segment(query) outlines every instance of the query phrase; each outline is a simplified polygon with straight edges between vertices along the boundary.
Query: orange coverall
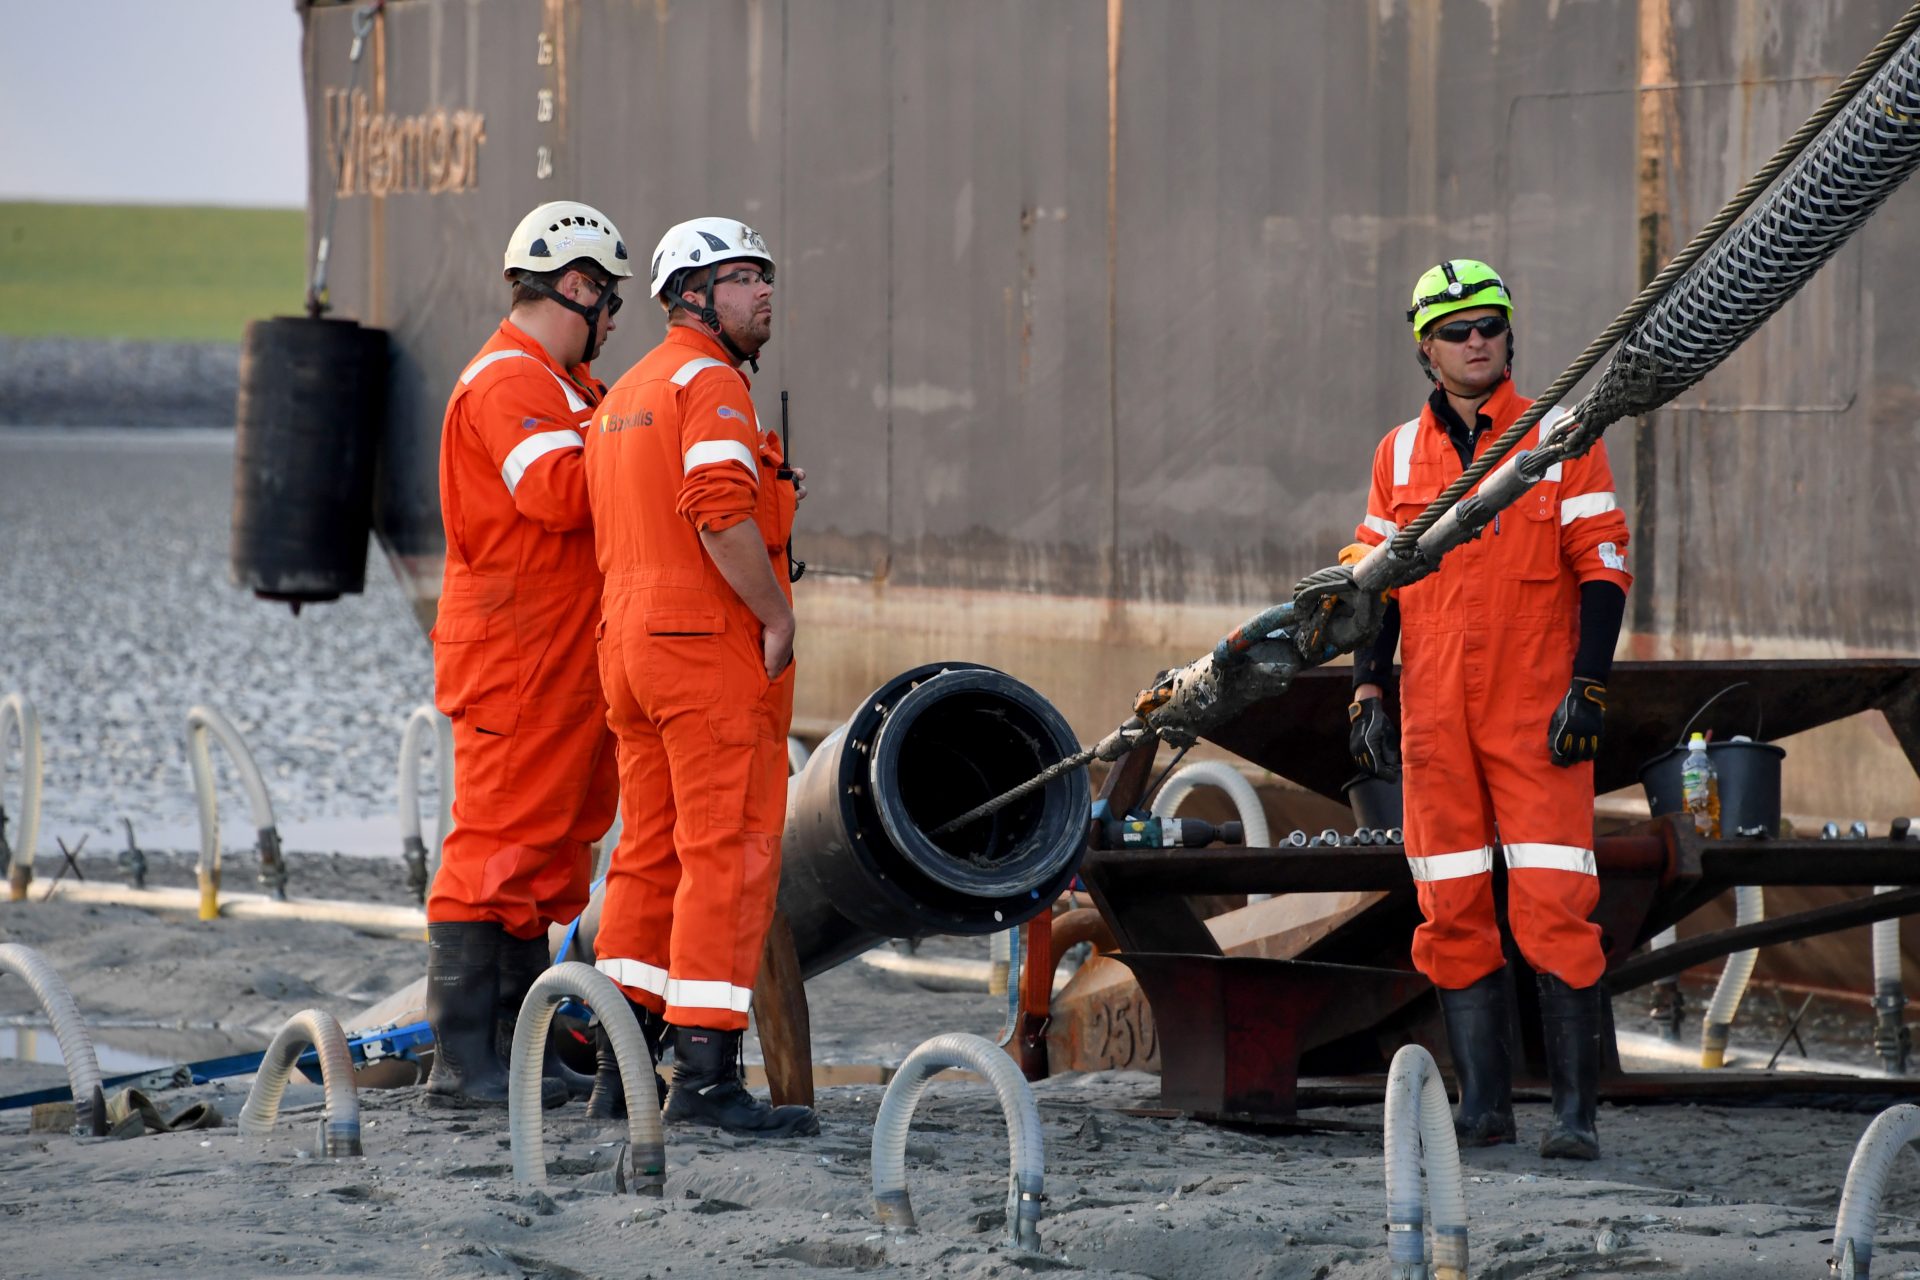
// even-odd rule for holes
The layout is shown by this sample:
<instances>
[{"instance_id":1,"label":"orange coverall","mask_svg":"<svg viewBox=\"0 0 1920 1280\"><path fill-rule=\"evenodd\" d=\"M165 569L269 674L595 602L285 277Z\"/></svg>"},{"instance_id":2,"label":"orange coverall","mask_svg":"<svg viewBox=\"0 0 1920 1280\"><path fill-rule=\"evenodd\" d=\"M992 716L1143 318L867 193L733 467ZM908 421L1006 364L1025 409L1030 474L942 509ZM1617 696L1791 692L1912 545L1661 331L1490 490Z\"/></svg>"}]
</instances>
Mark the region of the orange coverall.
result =
<instances>
[{"instance_id":1,"label":"orange coverall","mask_svg":"<svg viewBox=\"0 0 1920 1280\"><path fill-rule=\"evenodd\" d=\"M1549 758L1548 725L1570 682L1578 640L1578 584L1598 579L1630 586L1625 556L1629 536L1603 444L1583 457L1557 465L1477 538L1449 552L1436 572L1396 593L1402 616L1401 747L1406 846L1425 922L1414 933L1415 966L1441 988L1465 988L1505 963L1493 907L1492 858L1497 843L1507 865L1510 930L1528 964L1578 989L1596 983L1605 967L1598 926L1588 921L1600 893L1592 848L1593 765L1555 766ZM1375 453L1366 517L1355 532L1360 542L1377 546L1414 518L1464 469L1455 447L1430 406L1383 438ZM1479 410L1493 423L1474 445L1477 457L1531 405L1508 380ZM1526 449L1567 417L1556 408L1519 445Z\"/></svg>"},{"instance_id":2,"label":"orange coverall","mask_svg":"<svg viewBox=\"0 0 1920 1280\"><path fill-rule=\"evenodd\" d=\"M706 553L698 534L755 519L777 579L790 599L785 552L796 506L793 485L775 475L783 463L778 436L760 430L747 382L715 340L689 327L673 327L663 342L619 380L597 412L587 445L587 479L600 565L606 576L600 660L610 723L618 738L623 831L610 865L596 947L597 965L633 999L681 1026L743 1030L778 887L794 665L770 683L764 672L761 624Z\"/></svg>"},{"instance_id":3,"label":"orange coverall","mask_svg":"<svg viewBox=\"0 0 1920 1280\"><path fill-rule=\"evenodd\" d=\"M600 615L601 575L594 557L581 434L605 390L584 364L565 370L531 337L506 321L463 371L448 404L441 437L439 474L447 554L435 629L435 703L454 723L455 818L426 907L429 922L497 921L518 938L538 937L550 923L572 921L586 905L591 870L589 846L610 827L617 802L615 747L605 717L593 639Z\"/></svg>"}]
</instances>

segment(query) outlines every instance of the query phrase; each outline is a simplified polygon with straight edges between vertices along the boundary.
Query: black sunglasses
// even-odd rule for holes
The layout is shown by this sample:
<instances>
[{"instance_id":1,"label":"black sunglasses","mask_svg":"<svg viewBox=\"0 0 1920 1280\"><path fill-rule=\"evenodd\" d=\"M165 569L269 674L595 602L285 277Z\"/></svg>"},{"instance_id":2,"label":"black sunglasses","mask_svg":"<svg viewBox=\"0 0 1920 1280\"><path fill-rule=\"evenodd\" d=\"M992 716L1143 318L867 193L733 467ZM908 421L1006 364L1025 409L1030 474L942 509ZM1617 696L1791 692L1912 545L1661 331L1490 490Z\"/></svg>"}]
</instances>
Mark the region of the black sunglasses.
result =
<instances>
[{"instance_id":1,"label":"black sunglasses","mask_svg":"<svg viewBox=\"0 0 1920 1280\"><path fill-rule=\"evenodd\" d=\"M615 292L606 298L605 315L610 318L616 316L624 304L625 298ZM615 286L612 280L601 280L583 271L578 274L593 284L602 296L606 296Z\"/></svg>"},{"instance_id":2,"label":"black sunglasses","mask_svg":"<svg viewBox=\"0 0 1920 1280\"><path fill-rule=\"evenodd\" d=\"M1476 330L1483 339L1490 341L1509 331L1509 322L1504 316L1490 315L1471 320L1459 320L1438 326L1429 331L1428 336L1452 344L1465 343Z\"/></svg>"}]
</instances>

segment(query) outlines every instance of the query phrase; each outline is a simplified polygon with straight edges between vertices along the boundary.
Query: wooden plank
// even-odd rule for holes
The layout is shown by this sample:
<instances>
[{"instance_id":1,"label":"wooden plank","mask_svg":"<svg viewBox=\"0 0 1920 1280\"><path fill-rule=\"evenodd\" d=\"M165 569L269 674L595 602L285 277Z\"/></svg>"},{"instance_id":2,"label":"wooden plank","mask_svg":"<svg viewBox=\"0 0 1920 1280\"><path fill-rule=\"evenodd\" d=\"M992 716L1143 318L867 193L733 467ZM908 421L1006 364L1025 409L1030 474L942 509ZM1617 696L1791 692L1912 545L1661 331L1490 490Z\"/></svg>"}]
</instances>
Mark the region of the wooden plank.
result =
<instances>
[{"instance_id":1,"label":"wooden plank","mask_svg":"<svg viewBox=\"0 0 1920 1280\"><path fill-rule=\"evenodd\" d=\"M753 1013L761 1044L772 1104L814 1106L814 1080L811 1058L810 1019L802 972L793 934L784 914L776 909L764 943L759 978L753 998Z\"/></svg>"}]
</instances>

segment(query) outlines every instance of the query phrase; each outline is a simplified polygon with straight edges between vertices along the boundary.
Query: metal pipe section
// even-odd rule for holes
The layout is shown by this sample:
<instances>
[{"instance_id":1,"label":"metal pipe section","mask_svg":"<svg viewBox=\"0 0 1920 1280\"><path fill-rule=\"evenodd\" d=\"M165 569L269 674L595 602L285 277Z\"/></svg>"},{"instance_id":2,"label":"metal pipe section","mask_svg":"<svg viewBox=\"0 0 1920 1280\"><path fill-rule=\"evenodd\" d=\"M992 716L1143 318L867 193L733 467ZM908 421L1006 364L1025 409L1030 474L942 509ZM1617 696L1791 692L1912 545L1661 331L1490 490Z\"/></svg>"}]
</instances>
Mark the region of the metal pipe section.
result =
<instances>
[{"instance_id":1,"label":"metal pipe section","mask_svg":"<svg viewBox=\"0 0 1920 1280\"><path fill-rule=\"evenodd\" d=\"M43 749L41 729L37 711L24 695L16 692L0 700L0 852L8 848L4 829L5 811L4 804L8 795L6 738L8 725L14 726L21 745L22 779L18 837L11 847L11 863L7 868L11 901L23 901L31 883L41 815L41 796L43 781Z\"/></svg>"},{"instance_id":2,"label":"metal pipe section","mask_svg":"<svg viewBox=\"0 0 1920 1280\"><path fill-rule=\"evenodd\" d=\"M1747 950L1730 955L1721 974L1703 1020L1701 1062L1703 1068L1723 1067L1732 1022L1753 972L1758 956L1758 950ZM1756 886L1736 887L1736 926L1755 924L1765 919L1764 890Z\"/></svg>"},{"instance_id":3,"label":"metal pipe section","mask_svg":"<svg viewBox=\"0 0 1920 1280\"><path fill-rule=\"evenodd\" d=\"M321 1117L319 1152L328 1158L362 1156L360 1112L350 1053L344 1031L331 1013L311 1008L292 1015L278 1031L268 1047L237 1120L238 1132L249 1137L271 1136L289 1077L303 1051L311 1045L318 1057L325 1091L325 1108Z\"/></svg>"},{"instance_id":4,"label":"metal pipe section","mask_svg":"<svg viewBox=\"0 0 1920 1280\"><path fill-rule=\"evenodd\" d=\"M1874 1118L1857 1145L1848 1169L1833 1236L1833 1254L1829 1260L1829 1275L1837 1280L1865 1280L1869 1275L1880 1204L1894 1163L1903 1149L1920 1138L1920 1106L1904 1104L1887 1109Z\"/></svg>"},{"instance_id":5,"label":"metal pipe section","mask_svg":"<svg viewBox=\"0 0 1920 1280\"><path fill-rule=\"evenodd\" d=\"M411 712L404 728L398 764L399 813L409 888L423 905L433 876L437 872L441 847L452 826L453 778L453 740L450 720L432 706L423 704ZM433 848L429 849L424 842L419 808L420 762L430 743L432 747L439 802Z\"/></svg>"},{"instance_id":6,"label":"metal pipe section","mask_svg":"<svg viewBox=\"0 0 1920 1280\"><path fill-rule=\"evenodd\" d=\"M797 775L805 769L811 753L801 739L790 735L787 739L787 749L789 765L789 776Z\"/></svg>"},{"instance_id":7,"label":"metal pipe section","mask_svg":"<svg viewBox=\"0 0 1920 1280\"><path fill-rule=\"evenodd\" d=\"M1065 719L1035 690L995 669L958 662L926 665L896 676L869 695L850 719L822 742L790 786L779 903L793 929L804 973L810 977L862 952L881 939L941 933L975 935L1007 931L1047 908L1071 879L1085 844L1089 796L1085 767L1068 772L989 817L937 838L929 833L949 820L1079 751Z\"/></svg>"},{"instance_id":8,"label":"metal pipe section","mask_svg":"<svg viewBox=\"0 0 1920 1280\"><path fill-rule=\"evenodd\" d=\"M1242 844L1249 848L1270 848L1270 833L1263 805L1255 789L1240 772L1226 761L1197 761L1176 771L1162 785L1152 801L1151 814L1167 819L1175 816L1180 805L1193 790L1205 786L1212 786L1225 792L1235 805L1244 833ZM1268 900L1271 894L1248 894L1249 903Z\"/></svg>"},{"instance_id":9,"label":"metal pipe section","mask_svg":"<svg viewBox=\"0 0 1920 1280\"><path fill-rule=\"evenodd\" d=\"M626 1098L654 1098L654 1063L630 1005L611 980L588 965L570 960L547 968L534 983L524 1001L517 1020L510 1054L509 1123L514 1180L537 1187L546 1185L542 1113L542 1063L554 1014L561 1001L575 998L591 1008L610 1038ZM659 1109L643 1105L629 1107L629 1182L636 1194L658 1198L663 1195L666 1163Z\"/></svg>"},{"instance_id":10,"label":"metal pipe section","mask_svg":"<svg viewBox=\"0 0 1920 1280\"><path fill-rule=\"evenodd\" d=\"M81 1136L106 1134L102 1076L91 1040L68 987L43 955L22 944L0 944L0 972L13 973L26 982L48 1018L61 1051L75 1107L74 1134Z\"/></svg>"},{"instance_id":11,"label":"metal pipe section","mask_svg":"<svg viewBox=\"0 0 1920 1280\"><path fill-rule=\"evenodd\" d=\"M953 1032L930 1038L908 1055L887 1088L874 1123L871 1156L875 1216L887 1230L906 1232L918 1230L906 1185L905 1150L913 1112L935 1073L948 1068L970 1069L984 1076L995 1090L1008 1124L1010 1168L1006 1219L1011 1243L1017 1248L1036 1252L1040 1246L1038 1227L1044 1195L1043 1135L1031 1087L1004 1052L977 1036Z\"/></svg>"},{"instance_id":12,"label":"metal pipe section","mask_svg":"<svg viewBox=\"0 0 1920 1280\"><path fill-rule=\"evenodd\" d=\"M217 919L221 866L217 790L208 740L210 735L222 742L236 767L255 823L260 864L260 882L274 899L285 901L287 876L270 799L264 780L242 735L224 714L212 707L197 705L188 710L188 753L193 779L201 837L197 874L201 896L200 919Z\"/></svg>"},{"instance_id":13,"label":"metal pipe section","mask_svg":"<svg viewBox=\"0 0 1920 1280\"><path fill-rule=\"evenodd\" d=\"M1434 1059L1422 1046L1410 1044L1399 1049L1391 1063L1385 1098L1385 1161L1389 1222L1389 1251L1392 1280L1426 1280L1429 1274L1426 1258L1421 1170L1423 1154L1433 1219L1432 1276L1435 1280L1465 1280L1468 1262L1468 1228L1457 1142L1447 1096Z\"/></svg>"}]
</instances>

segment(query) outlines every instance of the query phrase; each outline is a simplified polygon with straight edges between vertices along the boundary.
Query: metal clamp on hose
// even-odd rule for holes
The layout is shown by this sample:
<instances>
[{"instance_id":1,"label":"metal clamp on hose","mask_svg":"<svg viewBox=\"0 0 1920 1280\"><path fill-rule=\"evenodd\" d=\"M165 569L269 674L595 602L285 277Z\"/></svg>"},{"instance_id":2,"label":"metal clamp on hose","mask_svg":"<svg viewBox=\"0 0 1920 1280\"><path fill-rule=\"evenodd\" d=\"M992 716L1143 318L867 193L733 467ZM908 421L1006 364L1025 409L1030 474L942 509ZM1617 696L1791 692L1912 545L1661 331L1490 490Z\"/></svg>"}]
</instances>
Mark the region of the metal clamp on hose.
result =
<instances>
[{"instance_id":1,"label":"metal clamp on hose","mask_svg":"<svg viewBox=\"0 0 1920 1280\"><path fill-rule=\"evenodd\" d=\"M342 1027L329 1012L309 1008L293 1015L278 1031L266 1051L237 1121L239 1133L255 1138L271 1135L289 1077L304 1050L311 1046L319 1059L326 1101L320 1123L319 1153L329 1158L362 1156L360 1116L350 1050Z\"/></svg>"},{"instance_id":2,"label":"metal clamp on hose","mask_svg":"<svg viewBox=\"0 0 1920 1280\"><path fill-rule=\"evenodd\" d=\"M188 752L194 785L201 837L200 854L196 869L200 890L199 919L217 919L221 855L216 787L208 736L218 737L236 766L257 831L257 849L261 866L260 882L275 900L286 901L287 875L266 783L241 733L221 711L199 704L188 711Z\"/></svg>"},{"instance_id":3,"label":"metal clamp on hose","mask_svg":"<svg viewBox=\"0 0 1920 1280\"><path fill-rule=\"evenodd\" d=\"M102 1136L107 1132L101 1073L92 1043L68 987L46 959L28 946L0 943L0 972L13 973L26 981L48 1018L60 1048L74 1102L76 1135Z\"/></svg>"},{"instance_id":4,"label":"metal clamp on hose","mask_svg":"<svg viewBox=\"0 0 1920 1280\"><path fill-rule=\"evenodd\" d=\"M875 1215L887 1229L910 1233L918 1226L905 1184L905 1145L914 1109L934 1075L950 1066L977 1071L994 1087L1009 1126L1010 1169L1006 1216L1011 1244L1025 1250L1039 1250L1038 1224L1045 1201L1042 1132L1031 1088L1007 1054L978 1036L954 1032L928 1039L907 1057L887 1089L874 1123L871 1158Z\"/></svg>"},{"instance_id":5,"label":"metal clamp on hose","mask_svg":"<svg viewBox=\"0 0 1920 1280\"><path fill-rule=\"evenodd\" d=\"M546 969L530 988L516 1022L510 1057L509 1124L514 1181L538 1187L547 1183L542 1124L542 1062L552 1021L559 1003L571 997L589 1006L610 1039L626 1098L654 1098L654 1063L631 1007L612 980L589 965L569 960ZM629 1183L634 1193L657 1198L663 1196L666 1164L660 1114L652 1105L629 1106Z\"/></svg>"},{"instance_id":6,"label":"metal clamp on hose","mask_svg":"<svg viewBox=\"0 0 1920 1280\"><path fill-rule=\"evenodd\" d=\"M1468 1261L1468 1229L1457 1141L1447 1096L1432 1055L1419 1045L1406 1045L1397 1052L1391 1064L1385 1099L1385 1160L1389 1223L1389 1250L1392 1280L1426 1280L1429 1274L1425 1253L1421 1163L1424 1155L1427 1183L1425 1200L1431 1201L1433 1222L1432 1277L1436 1280L1465 1280Z\"/></svg>"},{"instance_id":7,"label":"metal clamp on hose","mask_svg":"<svg viewBox=\"0 0 1920 1280\"><path fill-rule=\"evenodd\" d=\"M411 712L404 728L398 764L399 813L408 886L418 902L424 904L433 875L437 871L441 846L452 828L453 772L453 745L451 721L431 706L422 704ZM439 800L434 844L430 852L423 839L419 806L420 760L431 743Z\"/></svg>"},{"instance_id":8,"label":"metal clamp on hose","mask_svg":"<svg viewBox=\"0 0 1920 1280\"><path fill-rule=\"evenodd\" d=\"M21 693L13 693L0 700L0 855L8 850L5 832L7 785L7 731L9 724L15 726L21 746L22 779L18 837L11 850L10 866L4 857L0 857L0 868L7 869L11 900L23 901L31 881L40 821L43 774L42 738L39 718L33 705Z\"/></svg>"}]
</instances>

